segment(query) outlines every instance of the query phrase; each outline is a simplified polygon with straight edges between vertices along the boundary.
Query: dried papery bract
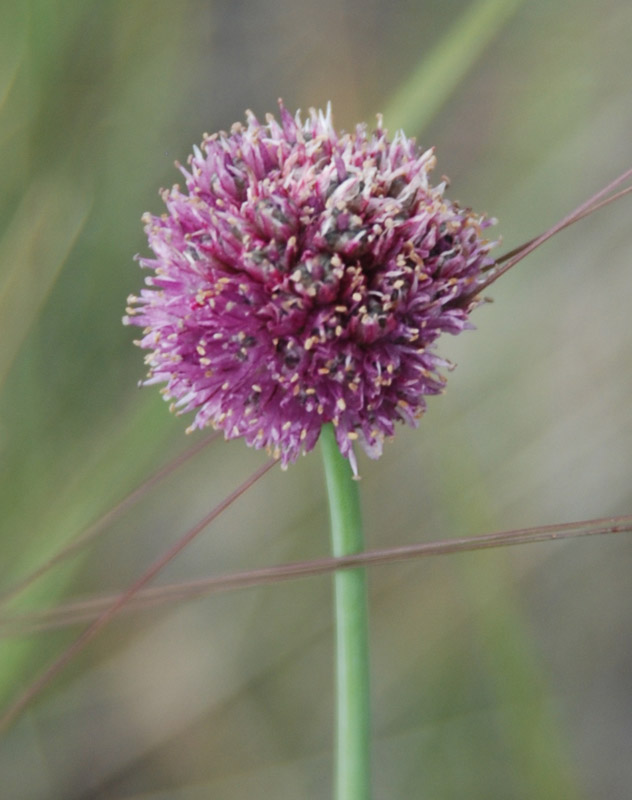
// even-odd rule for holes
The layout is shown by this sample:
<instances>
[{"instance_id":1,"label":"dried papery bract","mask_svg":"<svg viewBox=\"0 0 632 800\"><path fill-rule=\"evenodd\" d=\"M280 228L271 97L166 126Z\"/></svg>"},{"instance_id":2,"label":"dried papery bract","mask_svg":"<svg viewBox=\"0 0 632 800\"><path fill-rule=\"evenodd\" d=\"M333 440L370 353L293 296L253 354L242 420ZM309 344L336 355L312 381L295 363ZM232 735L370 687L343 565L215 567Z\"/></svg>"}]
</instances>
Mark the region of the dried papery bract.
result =
<instances>
[{"instance_id":1,"label":"dried papery bract","mask_svg":"<svg viewBox=\"0 0 632 800\"><path fill-rule=\"evenodd\" d=\"M336 133L329 114L312 110L304 123L280 105L280 123L269 115L264 125L249 113L245 127L237 123L230 132L207 136L183 169L187 187L162 192L168 212L160 217L146 215L146 230L155 258L140 258L141 265L153 271L139 297L131 297L126 322L145 328L139 345L148 350L149 384L166 383L163 391L179 412L196 411L193 427L216 426L229 438L243 436L252 447L268 447L285 465L314 447L324 423L333 422L340 451L355 465L353 442L357 440L370 456L377 457L398 420L414 425L425 409L425 397L443 391L447 363L433 349L441 332L457 333L471 326L467 317L478 300L458 301L472 294L493 262L485 232L492 221L458 206L444 196L445 183L432 187L428 176L436 161L433 150L423 152L400 132L389 140L380 120L373 134L360 124L353 133Z\"/></svg>"}]
</instances>

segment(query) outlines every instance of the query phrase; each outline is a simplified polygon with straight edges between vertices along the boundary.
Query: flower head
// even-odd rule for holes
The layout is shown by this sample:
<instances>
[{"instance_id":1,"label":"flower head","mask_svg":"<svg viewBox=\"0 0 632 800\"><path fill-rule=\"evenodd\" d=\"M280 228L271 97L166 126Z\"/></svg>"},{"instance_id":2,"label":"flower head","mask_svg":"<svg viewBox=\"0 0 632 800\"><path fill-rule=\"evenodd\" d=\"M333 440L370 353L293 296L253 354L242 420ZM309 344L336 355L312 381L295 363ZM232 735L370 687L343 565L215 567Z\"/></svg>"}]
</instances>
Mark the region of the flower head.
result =
<instances>
[{"instance_id":1,"label":"flower head","mask_svg":"<svg viewBox=\"0 0 632 800\"><path fill-rule=\"evenodd\" d=\"M176 186L161 193L168 212L160 217L145 215L146 233L155 258L139 258L141 265L153 271L139 297L132 297L125 322L145 328L138 344L149 351L147 384L166 383L162 391L180 413L196 411L192 429L211 425L224 430L227 438L243 436L250 445L270 448L284 465L314 447L323 423L333 422L340 451L354 463L353 442L357 440L372 458L380 455L384 437L393 434L396 420L415 425L426 408L425 396L441 393L446 381L440 370L450 365L435 353L432 345L442 332L457 333L471 326L467 316L476 303L476 289L493 263L484 231L492 222L444 198L445 183L432 187L427 177L436 162L433 150L422 152L400 132L389 142L380 117L374 133L359 125L353 133L336 133L329 113L311 111L305 123L280 106L280 123L269 114L264 125L248 112L246 125L235 124L229 132L207 136L182 169L187 190Z\"/></svg>"}]
</instances>

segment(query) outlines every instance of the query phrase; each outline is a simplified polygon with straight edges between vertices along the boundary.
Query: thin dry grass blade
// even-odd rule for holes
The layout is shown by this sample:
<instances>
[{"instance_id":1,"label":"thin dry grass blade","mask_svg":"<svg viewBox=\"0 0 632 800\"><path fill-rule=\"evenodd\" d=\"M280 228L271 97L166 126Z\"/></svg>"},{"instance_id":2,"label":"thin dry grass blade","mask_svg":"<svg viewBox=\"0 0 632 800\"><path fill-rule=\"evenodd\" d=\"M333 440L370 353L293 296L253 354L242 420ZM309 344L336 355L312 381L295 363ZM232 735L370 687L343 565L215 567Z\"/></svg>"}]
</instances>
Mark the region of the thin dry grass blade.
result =
<instances>
[{"instance_id":1,"label":"thin dry grass blade","mask_svg":"<svg viewBox=\"0 0 632 800\"><path fill-rule=\"evenodd\" d=\"M124 498L95 521L76 537L46 561L11 587L0 596L0 609L25 590L57 564L76 553L92 541L134 504L148 491L168 476L220 436L219 432L215 431L201 440L188 450L175 458L159 469Z\"/></svg>"},{"instance_id":2,"label":"thin dry grass blade","mask_svg":"<svg viewBox=\"0 0 632 800\"><path fill-rule=\"evenodd\" d=\"M580 220L588 216L594 212L612 203L628 194L632 193L632 185L601 201L596 203L582 213L577 215L563 226L559 228L558 232ZM495 264L488 268L489 271L493 270L495 265L503 263L521 253L534 242L538 237L533 238L502 255L496 260Z\"/></svg>"},{"instance_id":3,"label":"thin dry grass blade","mask_svg":"<svg viewBox=\"0 0 632 800\"><path fill-rule=\"evenodd\" d=\"M101 630L110 622L131 599L186 547L195 537L244 493L278 462L274 459L270 459L213 509L199 522L182 536L177 542L162 555L124 592L118 596L114 600L94 621L42 674L31 683L23 693L4 713L0 718L0 732L8 728L28 705L85 646Z\"/></svg>"},{"instance_id":4,"label":"thin dry grass blade","mask_svg":"<svg viewBox=\"0 0 632 800\"><path fill-rule=\"evenodd\" d=\"M487 280L477 286L475 291L458 299L459 305L466 305L477 295L541 245L561 231L599 209L632 192L632 186L607 197L619 185L632 177L632 168L623 173L549 229L539 236L532 239L500 257L490 269L490 274ZM504 266L495 270L495 266L504 262Z\"/></svg>"},{"instance_id":5,"label":"thin dry grass blade","mask_svg":"<svg viewBox=\"0 0 632 800\"><path fill-rule=\"evenodd\" d=\"M632 532L632 514L500 532L478 536L457 538L375 550L341 558L328 557L251 570L151 588L140 591L126 605L126 611L135 611L221 592L254 587L267 584L330 573L339 569L388 564L406 560L548 541L556 541L590 536ZM0 618L0 627L5 627L4 636L21 635L59 628L88 621L119 601L125 595L110 595L70 603L43 611Z\"/></svg>"}]
</instances>

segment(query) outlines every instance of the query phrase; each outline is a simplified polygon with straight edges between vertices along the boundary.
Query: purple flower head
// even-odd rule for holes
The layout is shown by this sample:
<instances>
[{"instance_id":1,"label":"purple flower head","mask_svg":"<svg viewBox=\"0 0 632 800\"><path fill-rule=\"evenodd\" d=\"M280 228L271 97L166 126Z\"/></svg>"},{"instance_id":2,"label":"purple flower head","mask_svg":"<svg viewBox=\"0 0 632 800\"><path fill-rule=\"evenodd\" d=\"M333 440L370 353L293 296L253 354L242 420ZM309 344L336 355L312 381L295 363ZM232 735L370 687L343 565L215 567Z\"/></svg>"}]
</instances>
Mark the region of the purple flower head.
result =
<instances>
[{"instance_id":1,"label":"purple flower head","mask_svg":"<svg viewBox=\"0 0 632 800\"><path fill-rule=\"evenodd\" d=\"M166 383L162 391L180 413L197 411L191 429L213 425L230 438L243 436L249 445L269 448L285 465L314 447L323 423L333 422L340 451L354 463L353 444L356 440L372 458L380 455L384 437L393 435L396 420L415 425L426 408L425 396L441 393L446 379L439 370L450 365L434 352L433 344L443 331L455 334L471 326L467 317L476 303L476 288L493 264L484 230L493 222L444 198L445 183L432 187L427 178L436 161L433 149L422 153L399 131L390 142L379 118L377 130L370 134L362 124L354 133L336 133L329 113L311 110L305 123L280 105L280 123L270 114L263 125L249 112L246 126L236 123L230 132L206 136L182 170L187 186L161 192L168 211L160 217L145 215L146 233L155 258L139 258L141 265L153 271L139 297L132 297L125 322L144 328L139 346L149 351L147 384Z\"/></svg>"}]
</instances>

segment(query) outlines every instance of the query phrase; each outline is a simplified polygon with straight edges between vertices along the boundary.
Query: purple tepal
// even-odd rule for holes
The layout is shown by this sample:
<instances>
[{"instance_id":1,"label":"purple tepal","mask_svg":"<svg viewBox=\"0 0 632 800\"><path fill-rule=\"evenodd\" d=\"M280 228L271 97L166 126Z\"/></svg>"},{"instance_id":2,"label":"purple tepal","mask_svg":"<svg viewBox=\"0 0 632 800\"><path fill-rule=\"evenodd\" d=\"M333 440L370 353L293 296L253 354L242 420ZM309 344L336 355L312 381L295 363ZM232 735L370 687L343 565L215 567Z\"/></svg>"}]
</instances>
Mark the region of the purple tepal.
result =
<instances>
[{"instance_id":1,"label":"purple tepal","mask_svg":"<svg viewBox=\"0 0 632 800\"><path fill-rule=\"evenodd\" d=\"M154 258L139 258L142 266L153 271L139 297L132 296L125 322L144 328L140 346L149 351L147 384L164 383L163 393L179 413L197 412L190 428L217 427L229 438L243 436L249 445L267 448L286 465L314 447L323 424L333 422L339 447L356 471L353 443L357 441L372 458L381 454L384 437L393 435L396 420L415 425L426 408L425 397L443 392L447 362L434 352L434 341L444 332L457 333L472 326L467 316L478 303L476 289L494 263L485 230L493 222L444 198L445 183L432 187L427 177L436 162L433 150L422 152L400 132L389 142L380 117L372 134L362 124L352 133L335 133L329 112L311 110L306 122L280 105L280 122L270 115L263 125L249 112L246 126L235 124L230 132L207 136L182 170L187 185L162 192L167 214L143 217Z\"/></svg>"}]
</instances>

